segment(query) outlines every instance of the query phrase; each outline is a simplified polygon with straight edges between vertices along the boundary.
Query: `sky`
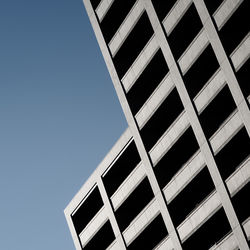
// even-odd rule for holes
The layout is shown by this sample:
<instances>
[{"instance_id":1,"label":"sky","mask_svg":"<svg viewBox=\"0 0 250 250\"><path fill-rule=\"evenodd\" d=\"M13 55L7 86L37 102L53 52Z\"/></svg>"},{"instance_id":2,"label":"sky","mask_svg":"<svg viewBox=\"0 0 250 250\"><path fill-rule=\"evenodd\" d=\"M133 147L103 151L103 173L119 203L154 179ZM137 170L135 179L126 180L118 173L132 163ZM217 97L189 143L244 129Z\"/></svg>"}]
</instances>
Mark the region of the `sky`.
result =
<instances>
[{"instance_id":1,"label":"sky","mask_svg":"<svg viewBox=\"0 0 250 250\"><path fill-rule=\"evenodd\" d=\"M7 250L38 250L42 249L65 250L75 249L64 215L63 210L125 130L127 125L108 72L81 0L0 0L0 181L0 249Z\"/></svg>"}]
</instances>

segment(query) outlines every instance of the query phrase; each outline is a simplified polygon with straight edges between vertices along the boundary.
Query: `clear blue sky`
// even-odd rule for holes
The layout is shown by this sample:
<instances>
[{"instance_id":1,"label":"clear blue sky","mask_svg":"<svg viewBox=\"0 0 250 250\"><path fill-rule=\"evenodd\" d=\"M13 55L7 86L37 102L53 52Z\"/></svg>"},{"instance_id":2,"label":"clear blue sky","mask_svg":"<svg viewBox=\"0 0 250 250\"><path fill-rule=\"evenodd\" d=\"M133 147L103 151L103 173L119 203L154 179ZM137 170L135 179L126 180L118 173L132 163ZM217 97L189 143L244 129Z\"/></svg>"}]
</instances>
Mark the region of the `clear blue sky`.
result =
<instances>
[{"instance_id":1,"label":"clear blue sky","mask_svg":"<svg viewBox=\"0 0 250 250\"><path fill-rule=\"evenodd\" d=\"M123 132L127 126L106 67L83 5L82 0L0 0L0 170L0 249L7 250L66 250L75 249L64 217L63 210L79 189Z\"/></svg>"}]
</instances>

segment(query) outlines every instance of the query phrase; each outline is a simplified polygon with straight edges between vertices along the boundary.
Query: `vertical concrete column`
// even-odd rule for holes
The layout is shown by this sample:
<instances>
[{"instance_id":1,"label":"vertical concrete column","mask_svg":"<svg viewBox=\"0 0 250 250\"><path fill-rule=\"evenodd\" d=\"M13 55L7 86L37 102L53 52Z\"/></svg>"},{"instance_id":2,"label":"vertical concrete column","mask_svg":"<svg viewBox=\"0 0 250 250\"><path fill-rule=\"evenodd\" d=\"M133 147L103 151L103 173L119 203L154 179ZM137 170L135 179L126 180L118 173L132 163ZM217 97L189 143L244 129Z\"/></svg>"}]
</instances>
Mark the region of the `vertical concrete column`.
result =
<instances>
[{"instance_id":1,"label":"vertical concrete column","mask_svg":"<svg viewBox=\"0 0 250 250\"><path fill-rule=\"evenodd\" d=\"M144 145L140 136L139 130L136 123L132 113L130 110L126 97L119 78L116 72L110 52L106 44L101 31L97 20L92 8L89 3L89 1L84 1L89 17L97 38L100 47L102 52L112 80L124 113L133 136L144 167L156 199L159 205L159 208L162 215L171 240L175 249L177 250L182 248L175 228L170 217L168 210L161 191L153 171L150 159L145 149ZM143 4L142 0L139 4Z\"/></svg>"},{"instance_id":2,"label":"vertical concrete column","mask_svg":"<svg viewBox=\"0 0 250 250\"><path fill-rule=\"evenodd\" d=\"M250 111L247 104L245 99L241 91L233 70L228 57L224 49L217 32L213 22L208 12L203 0L194 0L194 2L206 32L209 40L212 46L218 61L223 72L224 72L225 78L235 102L241 118L245 126L249 136L250 136ZM244 233L236 215L229 197L228 195L224 196L227 192L224 187L224 185L220 185L221 199L226 213L233 230L234 234L238 241L240 249L249 249Z\"/></svg>"},{"instance_id":3,"label":"vertical concrete column","mask_svg":"<svg viewBox=\"0 0 250 250\"><path fill-rule=\"evenodd\" d=\"M105 209L107 213L113 230L117 241L119 244L119 249L126 249L126 246L123 237L116 220L115 217L114 212L112 208L111 204L105 189L101 176L98 176L97 179L97 184L99 188L100 193L103 200Z\"/></svg>"},{"instance_id":4,"label":"vertical concrete column","mask_svg":"<svg viewBox=\"0 0 250 250\"><path fill-rule=\"evenodd\" d=\"M203 131L194 107L192 102L189 96L183 81L177 64L175 61L161 25L156 14L153 6L151 0L142 0L149 17L154 30L156 39L158 42L161 48L169 68L172 79L177 89L186 111L189 118L189 120L194 132L209 171L216 188L216 190L220 197L223 206L234 234L238 242L238 246L242 249L249 249L244 235L234 210L224 183L221 177L209 145Z\"/></svg>"},{"instance_id":5,"label":"vertical concrete column","mask_svg":"<svg viewBox=\"0 0 250 250\"><path fill-rule=\"evenodd\" d=\"M228 57L226 54L215 27L213 22L206 8L205 4L203 0L194 0L194 3L198 12L209 40L212 46L218 61L223 72L224 72L225 78L238 109L241 118L245 126L249 136L250 136L250 111L247 103L242 93L231 65Z\"/></svg>"}]
</instances>

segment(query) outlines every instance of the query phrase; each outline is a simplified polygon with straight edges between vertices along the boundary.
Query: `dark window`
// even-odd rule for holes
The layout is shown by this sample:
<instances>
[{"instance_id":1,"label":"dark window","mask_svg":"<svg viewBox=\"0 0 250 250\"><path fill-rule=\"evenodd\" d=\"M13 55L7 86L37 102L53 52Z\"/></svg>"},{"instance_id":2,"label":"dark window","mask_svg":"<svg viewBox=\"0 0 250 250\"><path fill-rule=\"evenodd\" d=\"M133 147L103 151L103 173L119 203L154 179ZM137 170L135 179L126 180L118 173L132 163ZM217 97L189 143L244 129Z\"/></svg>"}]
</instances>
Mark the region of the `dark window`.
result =
<instances>
[{"instance_id":1,"label":"dark window","mask_svg":"<svg viewBox=\"0 0 250 250\"><path fill-rule=\"evenodd\" d=\"M231 228L223 208L222 208L217 212L195 232L183 243L183 249L186 250L191 249L189 250L198 249L208 249L212 246L217 243L227 234L231 231Z\"/></svg>"},{"instance_id":2,"label":"dark window","mask_svg":"<svg viewBox=\"0 0 250 250\"><path fill-rule=\"evenodd\" d=\"M237 9L221 29L219 32L219 35L221 39L222 43L227 54L230 55L233 51L247 34L250 30L249 21L250 6L250 2L249 0L245 0Z\"/></svg>"},{"instance_id":3,"label":"dark window","mask_svg":"<svg viewBox=\"0 0 250 250\"><path fill-rule=\"evenodd\" d=\"M243 127L223 148L219 151L215 157L216 162L222 177L224 179L228 178L243 161L249 156L250 152L250 141L249 137L245 128Z\"/></svg>"},{"instance_id":4,"label":"dark window","mask_svg":"<svg viewBox=\"0 0 250 250\"><path fill-rule=\"evenodd\" d=\"M170 203L168 206L169 211L172 219L176 227L190 214L190 212L194 210L196 206L200 204L214 189L214 185L208 170L206 166L198 175L194 177L194 178Z\"/></svg>"},{"instance_id":5,"label":"dark window","mask_svg":"<svg viewBox=\"0 0 250 250\"><path fill-rule=\"evenodd\" d=\"M208 46L197 59L191 67L183 77L185 85L189 94L191 99L193 99L203 87L216 71L219 67L219 65L211 45L209 44Z\"/></svg>"},{"instance_id":6,"label":"dark window","mask_svg":"<svg viewBox=\"0 0 250 250\"><path fill-rule=\"evenodd\" d=\"M250 182L248 182L238 193L233 196L232 201L234 208L240 222L241 223L243 223L250 215L250 204L249 200L250 190Z\"/></svg>"},{"instance_id":7,"label":"dark window","mask_svg":"<svg viewBox=\"0 0 250 250\"><path fill-rule=\"evenodd\" d=\"M119 77L122 78L127 71L145 46L153 34L153 29L146 13L147 12L144 12L137 23L124 42L114 57L113 61L117 71Z\"/></svg>"},{"instance_id":8,"label":"dark window","mask_svg":"<svg viewBox=\"0 0 250 250\"><path fill-rule=\"evenodd\" d=\"M179 22L173 30L168 37L168 40L174 56L177 59L182 55L185 50L189 45L202 28L202 24L194 4L191 4L191 5Z\"/></svg>"},{"instance_id":9,"label":"dark window","mask_svg":"<svg viewBox=\"0 0 250 250\"><path fill-rule=\"evenodd\" d=\"M115 240L115 236L111 226L110 221L107 221L101 228L87 244L84 248L84 250L104 250Z\"/></svg>"},{"instance_id":10,"label":"dark window","mask_svg":"<svg viewBox=\"0 0 250 250\"><path fill-rule=\"evenodd\" d=\"M94 10L96 9L101 1L102 0L90 0L91 3Z\"/></svg>"},{"instance_id":11,"label":"dark window","mask_svg":"<svg viewBox=\"0 0 250 250\"><path fill-rule=\"evenodd\" d=\"M250 95L250 58L249 58L236 73L236 76L241 89L243 94L246 98Z\"/></svg>"},{"instance_id":12,"label":"dark window","mask_svg":"<svg viewBox=\"0 0 250 250\"><path fill-rule=\"evenodd\" d=\"M139 155L134 141L132 141L128 146L122 153L113 165L108 171L103 178L104 185L107 193L109 197L113 195L113 194L117 189L133 170L137 165L140 161L140 157Z\"/></svg>"},{"instance_id":13,"label":"dark window","mask_svg":"<svg viewBox=\"0 0 250 250\"><path fill-rule=\"evenodd\" d=\"M214 12L215 12L223 1L224 0L211 0L213 1L209 0L204 0L205 3L208 10L211 16Z\"/></svg>"},{"instance_id":14,"label":"dark window","mask_svg":"<svg viewBox=\"0 0 250 250\"><path fill-rule=\"evenodd\" d=\"M152 59L128 92L127 97L132 113L135 115L143 105L145 102L156 88L167 73L168 71L168 67L165 60L163 55L161 49L159 49Z\"/></svg>"},{"instance_id":15,"label":"dark window","mask_svg":"<svg viewBox=\"0 0 250 250\"><path fill-rule=\"evenodd\" d=\"M117 31L120 26L136 1L137 0L125 0L127 1L114 0L114 1L106 14L103 19L100 25L102 31L107 44L108 43L109 43L112 38Z\"/></svg>"},{"instance_id":16,"label":"dark window","mask_svg":"<svg viewBox=\"0 0 250 250\"><path fill-rule=\"evenodd\" d=\"M143 179L143 180L130 195L115 212L115 215L119 226L122 232L126 229L126 228L132 221L141 211L152 199L154 196L153 192L147 177Z\"/></svg>"},{"instance_id":17,"label":"dark window","mask_svg":"<svg viewBox=\"0 0 250 250\"><path fill-rule=\"evenodd\" d=\"M72 220L77 234L80 234L81 232L85 227L91 220L93 218L103 205L103 203L98 187L95 187L94 189L86 199L81 205L72 217Z\"/></svg>"},{"instance_id":18,"label":"dark window","mask_svg":"<svg viewBox=\"0 0 250 250\"><path fill-rule=\"evenodd\" d=\"M234 101L228 86L226 85L215 97L211 102L200 115L200 121L205 134L207 138L210 138L216 131L219 127L226 119L236 108L236 105Z\"/></svg>"},{"instance_id":19,"label":"dark window","mask_svg":"<svg viewBox=\"0 0 250 250\"><path fill-rule=\"evenodd\" d=\"M141 130L141 136L145 146L146 150L149 151L154 145L157 141L174 121L182 111L184 109L178 93L176 89L177 88L174 88L164 101L147 122Z\"/></svg>"},{"instance_id":20,"label":"dark window","mask_svg":"<svg viewBox=\"0 0 250 250\"><path fill-rule=\"evenodd\" d=\"M163 20L168 13L174 5L177 0L167 0L169 1L163 0L152 0L152 3L158 16L160 21L164 21Z\"/></svg>"},{"instance_id":21,"label":"dark window","mask_svg":"<svg viewBox=\"0 0 250 250\"><path fill-rule=\"evenodd\" d=\"M164 187L178 171L198 149L199 147L196 139L192 129L190 126L185 132L175 143L170 149L162 158L157 164L154 168L155 173L158 181L161 188L165 188Z\"/></svg>"},{"instance_id":22,"label":"dark window","mask_svg":"<svg viewBox=\"0 0 250 250\"><path fill-rule=\"evenodd\" d=\"M128 247L129 250L137 250L141 249L146 250L151 250L156 246L166 237L168 233L166 228L162 217L160 213L144 230Z\"/></svg>"}]
</instances>

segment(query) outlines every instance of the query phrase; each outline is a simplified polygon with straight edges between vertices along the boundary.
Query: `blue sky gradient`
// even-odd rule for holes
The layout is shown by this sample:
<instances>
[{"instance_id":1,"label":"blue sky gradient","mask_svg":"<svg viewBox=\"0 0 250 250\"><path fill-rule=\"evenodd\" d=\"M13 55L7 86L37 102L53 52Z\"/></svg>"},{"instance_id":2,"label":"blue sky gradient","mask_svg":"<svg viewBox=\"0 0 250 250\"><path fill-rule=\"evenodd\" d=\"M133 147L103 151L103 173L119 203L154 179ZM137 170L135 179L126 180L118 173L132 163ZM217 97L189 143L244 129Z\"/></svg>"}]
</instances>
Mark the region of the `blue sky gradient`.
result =
<instances>
[{"instance_id":1,"label":"blue sky gradient","mask_svg":"<svg viewBox=\"0 0 250 250\"><path fill-rule=\"evenodd\" d=\"M83 5L82 0L0 0L0 30L1 34L0 47L0 191L1 202L0 211L0 249L9 250L40 250L51 249L66 250L75 249L63 213L65 207L97 166L123 132L127 126L106 67Z\"/></svg>"}]
</instances>

